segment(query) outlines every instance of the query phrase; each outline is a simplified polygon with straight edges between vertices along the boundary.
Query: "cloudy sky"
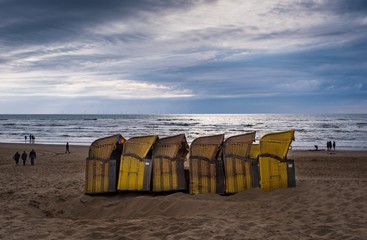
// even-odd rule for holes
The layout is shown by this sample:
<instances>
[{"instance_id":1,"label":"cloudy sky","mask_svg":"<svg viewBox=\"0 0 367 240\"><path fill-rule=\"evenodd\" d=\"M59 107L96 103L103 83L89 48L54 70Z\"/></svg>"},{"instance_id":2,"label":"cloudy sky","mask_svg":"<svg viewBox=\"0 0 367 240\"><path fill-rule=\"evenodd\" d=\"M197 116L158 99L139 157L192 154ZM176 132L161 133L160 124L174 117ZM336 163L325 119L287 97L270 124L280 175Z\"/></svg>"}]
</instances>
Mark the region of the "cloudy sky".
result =
<instances>
[{"instance_id":1,"label":"cloudy sky","mask_svg":"<svg viewBox=\"0 0 367 240\"><path fill-rule=\"evenodd\" d=\"M367 0L280 0L276 1L242 0L77 0L0 0L0 113L235 113L367 113Z\"/></svg>"}]
</instances>

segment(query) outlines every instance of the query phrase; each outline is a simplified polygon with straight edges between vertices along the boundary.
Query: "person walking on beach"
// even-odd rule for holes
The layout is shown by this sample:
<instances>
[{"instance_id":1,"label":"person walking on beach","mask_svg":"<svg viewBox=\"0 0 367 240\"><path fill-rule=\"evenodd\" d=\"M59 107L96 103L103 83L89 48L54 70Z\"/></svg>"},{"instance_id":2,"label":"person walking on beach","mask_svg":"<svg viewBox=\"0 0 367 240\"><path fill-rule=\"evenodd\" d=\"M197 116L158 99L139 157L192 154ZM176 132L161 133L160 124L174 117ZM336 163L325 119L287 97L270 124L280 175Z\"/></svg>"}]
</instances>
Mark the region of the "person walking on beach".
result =
<instances>
[{"instance_id":1,"label":"person walking on beach","mask_svg":"<svg viewBox=\"0 0 367 240\"><path fill-rule=\"evenodd\" d=\"M27 157L27 154L24 150L21 156L21 157L23 161L23 165L25 165Z\"/></svg>"},{"instance_id":2,"label":"person walking on beach","mask_svg":"<svg viewBox=\"0 0 367 240\"><path fill-rule=\"evenodd\" d=\"M335 150L336 144L334 140L332 145L334 152Z\"/></svg>"},{"instance_id":3,"label":"person walking on beach","mask_svg":"<svg viewBox=\"0 0 367 240\"><path fill-rule=\"evenodd\" d=\"M20 155L18 151L17 151L13 157L13 161L14 159L16 163L16 165L18 165L20 157Z\"/></svg>"},{"instance_id":4,"label":"person walking on beach","mask_svg":"<svg viewBox=\"0 0 367 240\"><path fill-rule=\"evenodd\" d=\"M69 143L67 141L66 145L66 149L65 153L70 153L69 148Z\"/></svg>"},{"instance_id":5,"label":"person walking on beach","mask_svg":"<svg viewBox=\"0 0 367 240\"><path fill-rule=\"evenodd\" d=\"M25 135L24 139L25 137L25 143L27 143L27 136Z\"/></svg>"},{"instance_id":6,"label":"person walking on beach","mask_svg":"<svg viewBox=\"0 0 367 240\"><path fill-rule=\"evenodd\" d=\"M29 154L29 157L31 161L31 165L34 165L34 161L36 157L36 153L33 148Z\"/></svg>"}]
</instances>

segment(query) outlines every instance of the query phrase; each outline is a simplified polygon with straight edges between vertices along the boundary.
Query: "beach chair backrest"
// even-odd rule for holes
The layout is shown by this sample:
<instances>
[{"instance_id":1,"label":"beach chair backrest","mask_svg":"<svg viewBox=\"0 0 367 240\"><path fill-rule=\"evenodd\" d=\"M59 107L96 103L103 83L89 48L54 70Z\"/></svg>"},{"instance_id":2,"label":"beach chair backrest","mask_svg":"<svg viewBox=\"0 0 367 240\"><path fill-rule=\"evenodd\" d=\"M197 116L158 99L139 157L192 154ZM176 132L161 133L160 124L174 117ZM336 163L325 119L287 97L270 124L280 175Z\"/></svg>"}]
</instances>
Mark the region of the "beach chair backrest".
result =
<instances>
[{"instance_id":1,"label":"beach chair backrest","mask_svg":"<svg viewBox=\"0 0 367 240\"><path fill-rule=\"evenodd\" d=\"M120 147L120 151L122 151L122 147L121 147L125 140L120 134L115 134L117 135L114 135L98 139L93 142L90 147L89 150L88 158L91 159L106 159L104 160L110 159L111 155L114 150Z\"/></svg>"},{"instance_id":2,"label":"beach chair backrest","mask_svg":"<svg viewBox=\"0 0 367 240\"><path fill-rule=\"evenodd\" d=\"M274 158L278 158L278 160L283 160L286 158L289 148L291 144L294 139L294 135L295 131L293 130L287 130L289 131L276 132L270 133L263 136L260 140L260 155L264 156L266 154L273 155Z\"/></svg>"},{"instance_id":3,"label":"beach chair backrest","mask_svg":"<svg viewBox=\"0 0 367 240\"><path fill-rule=\"evenodd\" d=\"M153 148L152 158L153 160L153 181L152 188L153 192L171 191L186 190L186 185L184 169L184 162L188 153L189 147L187 143L186 138L184 134L179 134L181 135L177 135L159 139L154 145Z\"/></svg>"},{"instance_id":4,"label":"beach chair backrest","mask_svg":"<svg viewBox=\"0 0 367 240\"><path fill-rule=\"evenodd\" d=\"M153 145L159 137L156 135L149 135L145 136L134 137L129 139L125 142L121 158L119 180L117 189L121 191L150 191L150 187L152 167L152 162L150 154L152 149Z\"/></svg>"}]
</instances>

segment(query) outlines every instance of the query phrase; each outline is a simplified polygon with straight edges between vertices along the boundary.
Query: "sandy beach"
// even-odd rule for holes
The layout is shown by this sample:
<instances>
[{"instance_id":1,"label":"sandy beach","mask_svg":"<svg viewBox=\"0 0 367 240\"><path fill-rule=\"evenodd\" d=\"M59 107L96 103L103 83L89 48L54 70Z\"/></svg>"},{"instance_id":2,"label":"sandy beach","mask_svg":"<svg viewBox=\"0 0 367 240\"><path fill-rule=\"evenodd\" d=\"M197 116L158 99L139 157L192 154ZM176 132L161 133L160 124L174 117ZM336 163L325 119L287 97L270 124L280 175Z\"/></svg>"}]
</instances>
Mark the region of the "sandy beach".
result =
<instances>
[{"instance_id":1,"label":"sandy beach","mask_svg":"<svg viewBox=\"0 0 367 240\"><path fill-rule=\"evenodd\" d=\"M65 145L48 145L10 144L0 143L0 239L356 239L367 239L367 152L359 151L290 151L288 158L295 160L296 169L297 187L279 190L268 193L256 188L229 196L220 196L215 194L191 195L180 193L161 195L134 193L122 193L109 195L89 196L84 194L85 172L85 159L88 153L88 146L70 146L71 154L65 154ZM33 167L28 159L25 167L21 163L17 166L12 158L15 152L26 150L28 154L33 147L38 156Z\"/></svg>"}]
</instances>

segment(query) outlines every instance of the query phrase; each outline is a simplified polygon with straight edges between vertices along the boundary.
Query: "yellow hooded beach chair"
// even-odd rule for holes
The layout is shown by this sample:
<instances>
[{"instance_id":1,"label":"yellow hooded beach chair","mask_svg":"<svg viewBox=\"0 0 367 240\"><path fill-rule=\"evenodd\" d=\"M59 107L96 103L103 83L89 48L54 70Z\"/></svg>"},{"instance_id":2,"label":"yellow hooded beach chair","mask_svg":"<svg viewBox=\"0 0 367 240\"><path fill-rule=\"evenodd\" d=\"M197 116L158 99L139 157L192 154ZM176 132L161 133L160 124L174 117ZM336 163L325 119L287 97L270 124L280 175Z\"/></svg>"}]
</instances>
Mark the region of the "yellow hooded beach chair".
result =
<instances>
[{"instance_id":1,"label":"yellow hooded beach chair","mask_svg":"<svg viewBox=\"0 0 367 240\"><path fill-rule=\"evenodd\" d=\"M150 160L152 147L158 138L158 135L151 135L145 136L135 137L131 138L125 142L121 158L119 179L117 189L121 191L150 191L151 178L152 166L152 160Z\"/></svg>"},{"instance_id":2,"label":"yellow hooded beach chair","mask_svg":"<svg viewBox=\"0 0 367 240\"><path fill-rule=\"evenodd\" d=\"M153 149L153 153L152 157L153 163L153 178L152 191L154 192L173 191L186 190L186 185L184 167L184 162L189 151L189 147L187 143L186 138L184 134L173 136L160 139L154 144Z\"/></svg>"},{"instance_id":3,"label":"yellow hooded beach chair","mask_svg":"<svg viewBox=\"0 0 367 240\"><path fill-rule=\"evenodd\" d=\"M219 135L216 135L196 138L191 144L190 149L189 155L190 181L190 194L213 193L224 193L224 185L223 162L218 160L217 158L221 149L224 137L224 133Z\"/></svg>"},{"instance_id":4,"label":"yellow hooded beach chair","mask_svg":"<svg viewBox=\"0 0 367 240\"><path fill-rule=\"evenodd\" d=\"M250 133L233 136L225 140L223 147L223 155L225 178L225 193L232 193L243 192L247 189L252 187L252 173L251 175L252 163L250 158L249 160L249 155L252 143L255 139L256 132L252 132Z\"/></svg>"},{"instance_id":5,"label":"yellow hooded beach chair","mask_svg":"<svg viewBox=\"0 0 367 240\"><path fill-rule=\"evenodd\" d=\"M287 171L288 166L292 167L294 172L294 162L288 164L286 157L291 143L294 139L294 130L286 131L266 134L261 138L260 143L259 162L260 168L260 181L261 189L267 191L271 191L280 188L284 188L288 187L289 183Z\"/></svg>"},{"instance_id":6,"label":"yellow hooded beach chair","mask_svg":"<svg viewBox=\"0 0 367 240\"><path fill-rule=\"evenodd\" d=\"M111 192L116 192L119 166L124 141L126 140L119 134L114 135L95 140L91 145L89 149L89 153L86 160L85 193L88 194L104 193Z\"/></svg>"}]
</instances>

